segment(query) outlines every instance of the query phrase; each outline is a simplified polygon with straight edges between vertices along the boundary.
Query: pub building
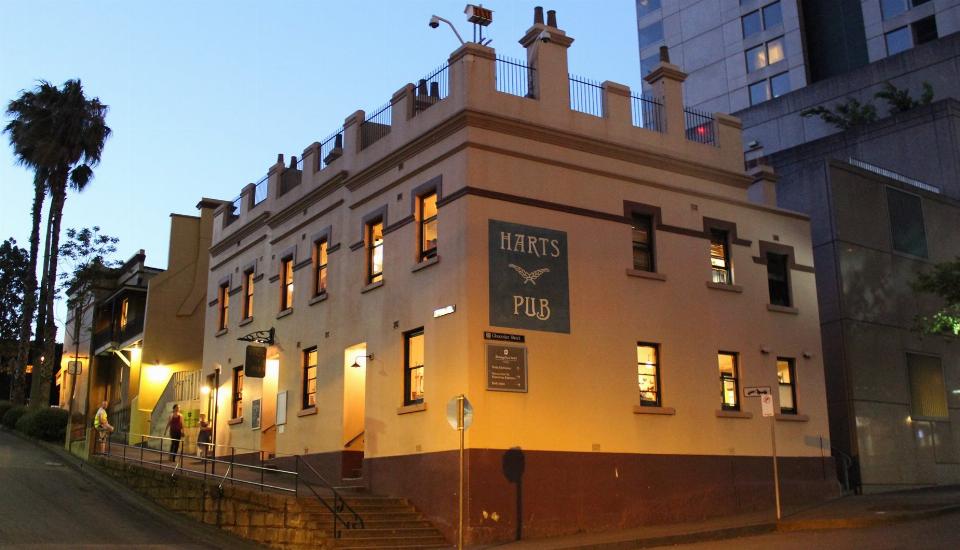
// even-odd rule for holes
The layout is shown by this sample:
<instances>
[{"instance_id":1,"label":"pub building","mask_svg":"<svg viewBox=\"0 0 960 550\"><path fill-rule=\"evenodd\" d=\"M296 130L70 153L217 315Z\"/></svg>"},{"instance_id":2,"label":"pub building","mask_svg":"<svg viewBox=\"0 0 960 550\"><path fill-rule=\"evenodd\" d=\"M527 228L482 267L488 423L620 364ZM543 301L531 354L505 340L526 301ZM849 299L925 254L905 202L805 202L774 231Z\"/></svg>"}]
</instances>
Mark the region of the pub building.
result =
<instances>
[{"instance_id":1,"label":"pub building","mask_svg":"<svg viewBox=\"0 0 960 550\"><path fill-rule=\"evenodd\" d=\"M775 428L784 504L817 501L839 492L830 451L809 219L775 206L775 176L763 166L745 174L738 119L684 108L681 87L685 74L665 58L646 78L655 92L647 97L614 82L595 83L568 74L567 51L573 41L550 16L545 24L539 14L521 41L527 60L512 61L477 43L465 43L436 73L400 88L382 110L353 112L336 132L285 163L282 155L261 182L244 187L238 199L215 212L202 364L217 411L217 444L284 457L300 454L335 485L361 485L376 494L406 497L453 541L457 530L459 433L448 423L449 400L465 394L474 414L465 435L465 542L486 543L687 520L774 508L770 424ZM773 394L773 416L763 417L760 398L744 396L753 387Z\"/></svg>"}]
</instances>

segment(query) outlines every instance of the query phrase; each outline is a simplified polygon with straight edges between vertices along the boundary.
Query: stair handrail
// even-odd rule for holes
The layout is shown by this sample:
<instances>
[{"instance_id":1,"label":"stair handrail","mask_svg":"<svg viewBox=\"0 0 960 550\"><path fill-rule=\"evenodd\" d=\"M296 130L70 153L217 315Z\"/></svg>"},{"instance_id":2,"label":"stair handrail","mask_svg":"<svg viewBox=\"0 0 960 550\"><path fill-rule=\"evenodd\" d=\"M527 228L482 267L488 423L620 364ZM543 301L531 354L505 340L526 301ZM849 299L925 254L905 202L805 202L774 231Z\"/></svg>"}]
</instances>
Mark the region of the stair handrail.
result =
<instances>
[{"instance_id":1,"label":"stair handrail","mask_svg":"<svg viewBox=\"0 0 960 550\"><path fill-rule=\"evenodd\" d=\"M356 441L360 438L365 435L365 430L359 433L351 439L346 443L344 444L344 448L348 448Z\"/></svg>"},{"instance_id":2,"label":"stair handrail","mask_svg":"<svg viewBox=\"0 0 960 550\"><path fill-rule=\"evenodd\" d=\"M323 476L304 459L300 455L296 455L298 468L296 469L299 473L299 464L302 462L316 478L320 480L322 486L332 492L334 497L334 502L332 506L320 495L309 481L303 475L298 475L299 481L308 487L314 495L333 515L333 523L334 539L340 538L340 533L339 524L348 529L365 528L363 520L360 516L346 501L333 485L328 482ZM340 516L345 510L352 515L352 521L348 521Z\"/></svg>"}]
</instances>

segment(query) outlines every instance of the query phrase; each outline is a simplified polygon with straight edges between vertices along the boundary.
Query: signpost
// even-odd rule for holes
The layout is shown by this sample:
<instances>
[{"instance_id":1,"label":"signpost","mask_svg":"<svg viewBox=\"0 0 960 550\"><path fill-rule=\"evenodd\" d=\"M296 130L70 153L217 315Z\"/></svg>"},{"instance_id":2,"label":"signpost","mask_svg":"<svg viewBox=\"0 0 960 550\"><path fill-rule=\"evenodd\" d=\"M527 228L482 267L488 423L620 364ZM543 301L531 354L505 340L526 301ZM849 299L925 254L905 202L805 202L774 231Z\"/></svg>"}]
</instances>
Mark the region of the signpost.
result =
<instances>
[{"instance_id":1,"label":"signpost","mask_svg":"<svg viewBox=\"0 0 960 550\"><path fill-rule=\"evenodd\" d=\"M782 518L781 508L780 489L776 446L775 425L776 420L775 416L772 391L770 387L764 386L759 387L744 387L744 397L759 397L761 402L762 416L770 418L771 441L775 496L776 516L778 521Z\"/></svg>"},{"instance_id":2,"label":"signpost","mask_svg":"<svg viewBox=\"0 0 960 550\"><path fill-rule=\"evenodd\" d=\"M447 419L453 429L459 431L460 440L459 449L459 488L458 492L459 498L458 533L458 550L462 550L463 546L463 518L464 496L464 477L463 473L464 465L464 437L465 431L472 424L473 416L473 410L472 406L463 393L452 398L447 405Z\"/></svg>"}]
</instances>

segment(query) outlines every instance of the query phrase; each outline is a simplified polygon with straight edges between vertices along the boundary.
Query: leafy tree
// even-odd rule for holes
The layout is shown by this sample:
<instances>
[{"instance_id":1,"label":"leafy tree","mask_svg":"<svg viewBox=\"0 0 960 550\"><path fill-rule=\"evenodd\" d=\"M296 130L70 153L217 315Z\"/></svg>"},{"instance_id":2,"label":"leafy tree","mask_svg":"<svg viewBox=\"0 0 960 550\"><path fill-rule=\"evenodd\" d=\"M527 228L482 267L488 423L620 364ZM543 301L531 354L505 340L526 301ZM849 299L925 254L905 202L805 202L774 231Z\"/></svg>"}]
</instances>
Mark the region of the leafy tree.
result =
<instances>
[{"instance_id":1,"label":"leafy tree","mask_svg":"<svg viewBox=\"0 0 960 550\"><path fill-rule=\"evenodd\" d=\"M847 98L846 102L837 104L831 109L820 106L807 109L801 112L802 117L818 116L825 122L844 130L874 122L877 117L875 108L871 103L862 104L856 98Z\"/></svg>"},{"instance_id":2,"label":"leafy tree","mask_svg":"<svg viewBox=\"0 0 960 550\"><path fill-rule=\"evenodd\" d=\"M918 325L922 331L933 334L952 334L960 337L960 256L957 259L935 265L932 270L920 274L914 282L913 287L915 291L934 294L943 300L943 307L931 316L919 316Z\"/></svg>"},{"instance_id":3,"label":"leafy tree","mask_svg":"<svg viewBox=\"0 0 960 550\"><path fill-rule=\"evenodd\" d=\"M925 81L922 84L923 91L919 101L913 99L908 89L900 89L894 86L889 82L884 82L884 89L875 94L875 98L883 100L887 102L890 114L894 114L910 110L916 107L929 104L933 100L934 92L931 84Z\"/></svg>"},{"instance_id":4,"label":"leafy tree","mask_svg":"<svg viewBox=\"0 0 960 550\"><path fill-rule=\"evenodd\" d=\"M48 214L48 238L46 246L49 253L44 262L42 293L44 297L45 320L42 333L44 359L34 373L31 391L31 403L39 405L46 402L55 353L56 326L53 320L53 307L57 278L60 229L68 188L81 191L93 178L93 167L99 163L105 142L111 131L104 121L108 107L97 98L86 99L80 80L67 80L61 89L43 80L33 91L24 91L20 97L10 102L6 113L12 119L3 130L8 133L19 163L35 171L35 186L44 184L52 196ZM29 333L30 320L24 315L26 328L21 327L21 350L27 345L27 349L18 354L18 367L21 371L27 357ZM37 252L39 248L39 216L34 217L35 222L31 238L31 260L35 269ZM38 190L35 194L35 212L38 208L36 196L40 194L42 204L42 193Z\"/></svg>"},{"instance_id":5,"label":"leafy tree","mask_svg":"<svg viewBox=\"0 0 960 550\"><path fill-rule=\"evenodd\" d=\"M17 340L19 333L23 309L24 295L26 285L25 277L29 268L28 250L18 247L15 239L11 238L0 244L0 340Z\"/></svg>"}]
</instances>

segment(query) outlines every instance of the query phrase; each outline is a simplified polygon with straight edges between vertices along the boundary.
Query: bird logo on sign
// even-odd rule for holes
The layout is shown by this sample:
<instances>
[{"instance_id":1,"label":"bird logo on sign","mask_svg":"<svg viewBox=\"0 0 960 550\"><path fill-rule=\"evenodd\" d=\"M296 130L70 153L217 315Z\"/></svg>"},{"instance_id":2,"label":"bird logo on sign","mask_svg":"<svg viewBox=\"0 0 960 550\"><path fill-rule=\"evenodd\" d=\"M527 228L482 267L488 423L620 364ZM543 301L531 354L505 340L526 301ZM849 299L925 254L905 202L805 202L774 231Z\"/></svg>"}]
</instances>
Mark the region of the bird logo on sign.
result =
<instances>
[{"instance_id":1,"label":"bird logo on sign","mask_svg":"<svg viewBox=\"0 0 960 550\"><path fill-rule=\"evenodd\" d=\"M544 268L538 269L532 272L528 272L521 267L511 263L507 265L515 270L523 279L523 284L530 283L536 285L536 281L544 274L549 272L550 268Z\"/></svg>"}]
</instances>

